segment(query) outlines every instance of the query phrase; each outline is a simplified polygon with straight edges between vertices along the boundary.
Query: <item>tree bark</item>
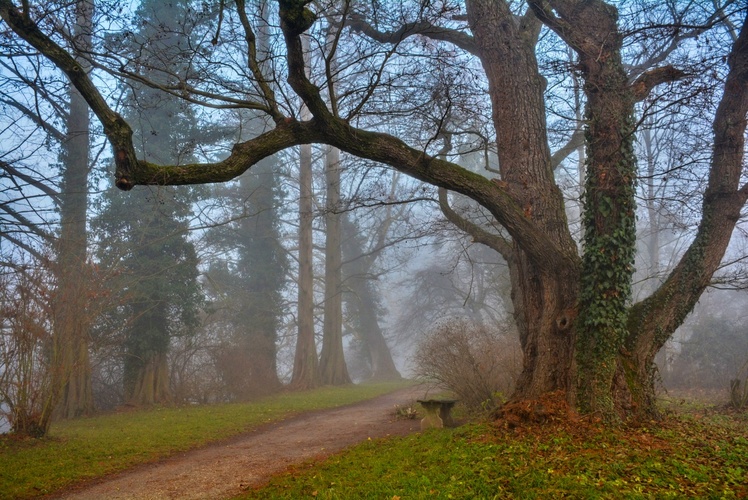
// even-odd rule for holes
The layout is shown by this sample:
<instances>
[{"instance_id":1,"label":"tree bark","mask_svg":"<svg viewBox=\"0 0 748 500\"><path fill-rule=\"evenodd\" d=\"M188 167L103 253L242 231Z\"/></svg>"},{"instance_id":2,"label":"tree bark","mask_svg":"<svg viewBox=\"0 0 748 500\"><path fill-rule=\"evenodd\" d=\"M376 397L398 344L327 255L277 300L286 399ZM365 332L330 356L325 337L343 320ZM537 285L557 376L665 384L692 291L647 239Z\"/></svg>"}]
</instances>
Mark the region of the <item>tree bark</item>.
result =
<instances>
[{"instance_id":1,"label":"tree bark","mask_svg":"<svg viewBox=\"0 0 748 500\"><path fill-rule=\"evenodd\" d=\"M577 294L579 290L577 249L568 229L562 195L555 183L546 133L545 109L543 96L544 81L538 71L534 50L541 25L530 11L521 18L514 17L506 3L486 0L471 0L467 2L469 23L475 38L477 50L488 79L499 155L500 183L523 210L523 216L540 229L554 245L547 252L560 251L566 264L543 270L540 261L545 257L533 253L513 234L513 248L508 262L512 286L511 296L524 354L523 370L516 385L515 399L531 398L557 390L570 390Z\"/></svg>"},{"instance_id":2,"label":"tree bark","mask_svg":"<svg viewBox=\"0 0 748 500\"><path fill-rule=\"evenodd\" d=\"M91 375L88 347L88 338L91 319L88 309L91 290L86 285L86 280L90 278L87 267L87 235L86 220L88 204L88 175L90 170L89 151L89 133L90 123L88 106L78 90L72 84L69 91L69 106L67 118L67 133L63 148L63 160L62 187L60 193L60 222L61 228L58 243L58 257L55 267L58 282L54 297L54 343L53 372L56 377L52 386L61 392L55 413L60 417L70 418L88 414L93 410ZM76 22L73 33L74 42L79 50L90 50L94 3L89 0L80 0L76 2ZM91 69L84 61L79 60L87 72Z\"/></svg>"},{"instance_id":3,"label":"tree bark","mask_svg":"<svg viewBox=\"0 0 748 500\"><path fill-rule=\"evenodd\" d=\"M400 380L402 377L397 368L392 357L391 351L380 327L377 315L377 306L372 283L363 276L351 276L346 279L351 297L349 300L357 302L358 322L360 326L359 332L367 353L371 370L370 380Z\"/></svg>"},{"instance_id":4,"label":"tree bark","mask_svg":"<svg viewBox=\"0 0 748 500\"><path fill-rule=\"evenodd\" d=\"M325 290L322 349L320 355L320 382L324 385L343 385L351 383L345 360L342 333L342 301L343 297L342 282L342 259L340 209L340 153L337 148L329 147L326 152L325 163L326 193L326 206L325 219L326 223L325 266Z\"/></svg>"},{"instance_id":5,"label":"tree bark","mask_svg":"<svg viewBox=\"0 0 748 500\"><path fill-rule=\"evenodd\" d=\"M617 28L617 10L601 1L580 2L563 0L531 3L535 11L578 55L587 99L586 112L587 161L584 202L584 249L581 281L580 308L576 346L578 407L585 413L597 412L607 419L615 419L617 415L611 392L617 357L625 336L626 309L631 299L631 287L636 239L634 189L636 162L633 152L634 122L634 98L621 60L622 37Z\"/></svg>"},{"instance_id":6,"label":"tree bark","mask_svg":"<svg viewBox=\"0 0 748 500\"><path fill-rule=\"evenodd\" d=\"M295 389L309 389L317 386L319 382L318 360L315 340L314 321L314 304L313 289L314 285L313 264L313 219L312 148L310 144L305 144L300 147L299 172L299 222L298 279L297 316L298 330L291 386ZM307 106L302 106L301 113L302 120L309 120L311 115ZM308 52L309 45L307 37L301 37L305 48ZM302 71L307 71L307 65L303 63Z\"/></svg>"}]
</instances>

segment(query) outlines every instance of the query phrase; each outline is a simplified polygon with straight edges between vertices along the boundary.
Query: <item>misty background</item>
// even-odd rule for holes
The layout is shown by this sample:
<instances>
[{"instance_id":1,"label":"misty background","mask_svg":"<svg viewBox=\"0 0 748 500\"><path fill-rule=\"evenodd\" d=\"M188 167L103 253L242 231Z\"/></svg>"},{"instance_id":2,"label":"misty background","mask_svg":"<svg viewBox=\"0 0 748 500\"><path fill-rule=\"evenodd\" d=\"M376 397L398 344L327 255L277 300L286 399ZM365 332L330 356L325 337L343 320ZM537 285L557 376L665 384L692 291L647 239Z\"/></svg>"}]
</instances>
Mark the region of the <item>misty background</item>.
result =
<instances>
[{"instance_id":1,"label":"misty background","mask_svg":"<svg viewBox=\"0 0 748 500\"><path fill-rule=\"evenodd\" d=\"M523 362L513 318L507 265L497 252L470 239L446 218L438 189L377 164L322 146L301 146L264 160L237 179L222 184L188 187L141 187L125 193L113 187L111 151L80 98L63 77L38 56L0 58L0 393L0 432L9 431L8 415L42 412L48 390L60 392L54 418L74 417L127 405L202 404L247 400L289 388L430 376L422 349L439 332L468 332L477 347L490 335L498 391L507 397ZM225 158L235 142L263 133L271 124L256 110L203 107L157 87L175 78L222 79L228 86L244 75L234 67L212 72L191 60L193 46L206 46L246 71L238 39L210 45L219 13L212 3L145 1L126 4L99 1L91 12L64 10L55 19L94 54L120 54L122 69L86 66L134 129L139 156L156 163L180 164ZM726 68L724 54L734 29L726 22L683 42L672 57L690 61L695 70L687 87L674 85L640 104L636 148L639 165L635 299L646 296L659 286L692 240L700 215L700 190L708 173L710 120ZM746 225L741 219L714 285L657 357L660 389L727 400L731 380L748 376L748 296L745 277ZM381 75L390 87L386 99L402 102L400 118L371 111L364 119L385 129L392 127L419 144L429 143L431 131L404 128L409 116L437 116L454 127L444 156L482 176L493 177L498 164L490 118L481 115L490 109L476 58L446 53L445 45L410 43L399 49L449 59L442 74L431 74L430 86L403 84L422 68L396 67ZM584 149L579 142L583 101L570 54L551 35L545 35L538 55L548 81L546 93L551 141L560 155L554 172L566 199L568 222L579 242ZM258 45L262 63L285 86L276 14L257 1ZM475 223L495 225L482 207L460 195L444 194L450 206ZM350 45L337 65L352 69L354 61L386 57L369 47ZM50 359L65 349L69 368L60 385ZM319 379L305 379L303 354L319 365ZM646 63L645 42L633 37L626 51L642 51L638 61ZM323 72L323 64L311 51L310 71ZM242 20L229 15L223 22L226 34ZM346 79L368 85L364 75L351 70ZM311 332L304 350L299 347L303 328ZM312 34L318 44L330 35L321 30ZM305 112L289 97L289 107Z\"/></svg>"}]
</instances>

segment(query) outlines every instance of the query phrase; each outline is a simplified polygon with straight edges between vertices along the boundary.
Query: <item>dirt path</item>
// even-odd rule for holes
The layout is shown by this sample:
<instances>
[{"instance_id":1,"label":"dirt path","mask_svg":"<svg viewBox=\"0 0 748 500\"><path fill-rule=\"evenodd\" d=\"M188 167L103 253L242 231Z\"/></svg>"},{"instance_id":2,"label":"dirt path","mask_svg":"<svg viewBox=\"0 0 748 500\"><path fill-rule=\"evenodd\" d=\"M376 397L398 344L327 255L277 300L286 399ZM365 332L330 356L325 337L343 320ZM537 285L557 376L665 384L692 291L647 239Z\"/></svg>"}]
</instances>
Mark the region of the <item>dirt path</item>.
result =
<instances>
[{"instance_id":1,"label":"dirt path","mask_svg":"<svg viewBox=\"0 0 748 500\"><path fill-rule=\"evenodd\" d=\"M422 386L402 390L361 403L341 408L308 413L283 421L265 426L231 441L174 456L162 462L139 467L83 489L67 492L55 498L72 499L209 499L231 498L249 487L261 484L290 465L314 458L321 458L367 439L411 433L419 429L419 420L399 420L394 417L394 405L408 405L424 394Z\"/></svg>"}]
</instances>

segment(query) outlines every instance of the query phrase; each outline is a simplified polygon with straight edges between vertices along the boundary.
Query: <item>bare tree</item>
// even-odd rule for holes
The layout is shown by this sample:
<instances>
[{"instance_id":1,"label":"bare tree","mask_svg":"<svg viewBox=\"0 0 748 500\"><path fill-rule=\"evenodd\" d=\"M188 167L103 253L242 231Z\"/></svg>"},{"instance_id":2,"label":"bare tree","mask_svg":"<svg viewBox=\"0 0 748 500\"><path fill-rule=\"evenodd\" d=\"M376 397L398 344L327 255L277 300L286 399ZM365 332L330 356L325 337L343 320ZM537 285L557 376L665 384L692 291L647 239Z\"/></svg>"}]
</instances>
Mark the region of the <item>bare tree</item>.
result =
<instances>
[{"instance_id":1,"label":"bare tree","mask_svg":"<svg viewBox=\"0 0 748 500\"><path fill-rule=\"evenodd\" d=\"M276 127L252 139L235 144L230 155L221 161L178 165L159 165L137 158L129 125L116 113L76 60L39 27L27 2L19 10L8 0L0 0L0 15L16 37L23 38L69 76L96 114L114 151L116 185L125 190L140 184L189 184L224 181L236 177L259 160L282 149L310 143L325 143L357 156L381 162L425 182L466 195L485 207L504 230L492 243L510 265L515 312L525 359L513 398L528 398L561 389L585 412L598 412L613 421L617 416L654 416L652 365L654 355L691 310L719 266L748 195L748 187L740 185L748 98L748 34L742 10L731 13L740 33L727 56L728 67L723 96L713 118L714 137L709 179L703 194L702 219L694 241L662 286L645 300L630 304L635 240L635 181L637 172L632 140L636 125L635 104L661 85L683 78L683 72L660 61L630 78L624 62L626 33L620 25L617 6L600 0L528 0L528 8L513 11L514 3L494 0L466 0L464 13L420 4L398 10L410 19L385 19L382 11L354 11L355 4L346 4L338 16L353 47L368 34L375 57L351 60L347 71L365 75L373 85L350 84L346 102L336 113L323 98L321 88L339 76L307 72L302 41L304 34L318 35L317 15L305 0L278 0L278 17L288 86L281 89L291 102L291 91L302 100L312 116L298 120L293 110L271 87L277 82L261 72L251 49L255 35L250 26L242 25L249 56L248 69L253 91L249 95L218 79L185 79L161 90L214 107L248 107L265 112ZM422 99L416 107L409 101L387 99L406 78L417 88L420 64L428 59L419 48L420 39L446 44L456 53L474 55L481 63L490 100L500 174L491 180L435 155L440 120L422 113L434 99ZM546 81L541 74L534 49L544 25L576 53L586 101L586 157L584 251L581 257L567 225L563 194L556 183L547 133L544 94ZM139 77L117 53L96 59L119 79ZM366 115L374 102L380 115L387 102L400 127L388 124L386 133ZM396 136L399 128L410 128L419 117L423 140L406 142ZM204 57L196 51L194 64L215 65L208 50ZM320 41L313 50L338 51L341 45L329 47ZM683 40L675 29L669 38L676 44ZM402 97L424 96L423 88ZM731 15L720 7L718 18ZM646 19L638 28L646 32ZM401 104L409 111L398 114Z\"/></svg>"}]
</instances>

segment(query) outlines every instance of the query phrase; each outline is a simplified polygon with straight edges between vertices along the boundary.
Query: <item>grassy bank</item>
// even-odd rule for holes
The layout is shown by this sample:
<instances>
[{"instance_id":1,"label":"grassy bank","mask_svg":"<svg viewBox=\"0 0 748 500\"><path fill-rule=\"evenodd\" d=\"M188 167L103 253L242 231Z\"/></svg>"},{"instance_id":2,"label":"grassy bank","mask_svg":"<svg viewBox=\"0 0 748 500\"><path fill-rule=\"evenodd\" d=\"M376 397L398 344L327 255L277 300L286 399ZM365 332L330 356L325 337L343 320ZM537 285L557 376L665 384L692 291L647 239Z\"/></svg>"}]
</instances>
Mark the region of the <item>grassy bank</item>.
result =
<instances>
[{"instance_id":1,"label":"grassy bank","mask_svg":"<svg viewBox=\"0 0 748 500\"><path fill-rule=\"evenodd\" d=\"M48 438L19 440L9 436L0 436L0 498L28 498L50 493L75 483L99 477L143 463L154 461L172 454L240 434L265 423L282 419L302 411L335 407L353 403L387 393L405 386L401 384L364 384L355 386L317 389L312 391L285 393L250 403L151 409L125 412L62 422L54 425Z\"/></svg>"},{"instance_id":2,"label":"grassy bank","mask_svg":"<svg viewBox=\"0 0 748 500\"><path fill-rule=\"evenodd\" d=\"M347 452L339 454L320 464L307 464L274 479L267 487L248 493L244 498L306 498L329 499L365 498L391 499L450 498L595 498L746 498L748 494L748 415L699 414L672 416L666 422L648 427L612 430L579 422L510 430L487 423L467 426L453 430L430 431L397 439L367 442Z\"/></svg>"}]
</instances>

